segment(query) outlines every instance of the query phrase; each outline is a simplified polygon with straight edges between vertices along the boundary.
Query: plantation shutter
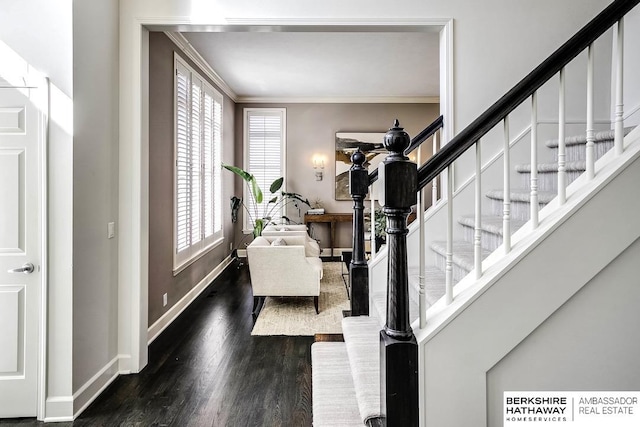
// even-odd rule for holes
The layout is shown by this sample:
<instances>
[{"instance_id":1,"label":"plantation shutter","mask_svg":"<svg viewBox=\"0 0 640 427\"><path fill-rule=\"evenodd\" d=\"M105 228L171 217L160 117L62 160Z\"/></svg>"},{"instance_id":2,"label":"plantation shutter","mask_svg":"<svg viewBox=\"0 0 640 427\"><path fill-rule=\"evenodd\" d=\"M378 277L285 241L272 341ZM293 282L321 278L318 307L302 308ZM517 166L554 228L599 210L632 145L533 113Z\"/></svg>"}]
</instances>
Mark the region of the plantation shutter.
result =
<instances>
[{"instance_id":1,"label":"plantation shutter","mask_svg":"<svg viewBox=\"0 0 640 427\"><path fill-rule=\"evenodd\" d=\"M176 181L175 185L176 199L176 252L180 252L188 248L191 244L190 234L191 212L191 182L190 178L191 168L191 157L190 136L191 122L190 117L191 97L189 71L179 64L176 71L176 154Z\"/></svg>"},{"instance_id":2,"label":"plantation shutter","mask_svg":"<svg viewBox=\"0 0 640 427\"><path fill-rule=\"evenodd\" d=\"M271 183L284 175L283 158L285 134L284 123L284 109L248 109L245 116L246 126L246 142L248 154L246 169L253 175L263 192L263 202L256 206L252 197L245 197L245 203L255 219L269 216L275 219L281 216L283 212L268 212L273 205L268 206L268 201L274 196L269 191ZM245 229L253 229L253 225L245 220Z\"/></svg>"},{"instance_id":3,"label":"plantation shutter","mask_svg":"<svg viewBox=\"0 0 640 427\"><path fill-rule=\"evenodd\" d=\"M175 99L175 242L174 271L222 239L221 173L222 117L222 96L176 56Z\"/></svg>"},{"instance_id":4,"label":"plantation shutter","mask_svg":"<svg viewBox=\"0 0 640 427\"><path fill-rule=\"evenodd\" d=\"M213 136L214 140L213 149L213 186L214 194L219 196L214 200L213 211L213 219L214 217L213 229L214 233L218 234L222 232L222 223L223 211L221 199L222 191L222 157L221 153L222 141L222 104L223 100L221 94L215 94L213 101Z\"/></svg>"}]
</instances>

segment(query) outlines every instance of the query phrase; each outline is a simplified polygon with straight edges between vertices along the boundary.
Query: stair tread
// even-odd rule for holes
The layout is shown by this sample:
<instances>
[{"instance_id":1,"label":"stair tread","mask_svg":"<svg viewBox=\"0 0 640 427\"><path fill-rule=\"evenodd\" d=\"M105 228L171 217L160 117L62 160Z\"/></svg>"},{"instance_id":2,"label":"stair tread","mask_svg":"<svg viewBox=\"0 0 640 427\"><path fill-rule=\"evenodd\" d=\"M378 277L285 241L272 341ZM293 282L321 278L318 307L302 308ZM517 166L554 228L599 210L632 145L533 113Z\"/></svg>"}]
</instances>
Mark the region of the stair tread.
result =
<instances>
[{"instance_id":1,"label":"stair tread","mask_svg":"<svg viewBox=\"0 0 640 427\"><path fill-rule=\"evenodd\" d=\"M362 426L363 422L359 412L353 380L345 342L318 342L311 345L313 396L312 400L313 422L314 427L343 427Z\"/></svg>"},{"instance_id":2,"label":"stair tread","mask_svg":"<svg viewBox=\"0 0 640 427\"><path fill-rule=\"evenodd\" d=\"M510 193L511 201L522 202L530 202L530 190L526 189L513 189ZM538 191L538 199L539 203L545 204L551 202L556 196L556 192L546 191ZM496 200L504 200L504 192L501 188L497 190L491 190L485 193L486 197Z\"/></svg>"},{"instance_id":3,"label":"stair tread","mask_svg":"<svg viewBox=\"0 0 640 427\"><path fill-rule=\"evenodd\" d=\"M565 171L577 171L584 172L586 169L586 161L570 161L565 163ZM537 171L542 173L557 172L558 170L558 163L541 163L537 165ZM520 173L531 173L531 164L519 164L515 166L515 170Z\"/></svg>"},{"instance_id":4,"label":"stair tread","mask_svg":"<svg viewBox=\"0 0 640 427\"><path fill-rule=\"evenodd\" d=\"M345 317L342 321L343 333L347 349L359 412L363 422L368 419L382 416L381 408L380 377L380 366L379 335L381 327L377 318L366 316Z\"/></svg>"},{"instance_id":5,"label":"stair tread","mask_svg":"<svg viewBox=\"0 0 640 427\"><path fill-rule=\"evenodd\" d=\"M452 257L453 263L469 272L474 269L474 245L465 241L455 240L453 242L453 255ZM447 246L446 241L433 241L431 247L434 251L443 256L446 256L446 248ZM492 252L483 248L481 250L481 256L483 260L485 258Z\"/></svg>"},{"instance_id":6,"label":"stair tread","mask_svg":"<svg viewBox=\"0 0 640 427\"><path fill-rule=\"evenodd\" d=\"M603 130L605 131L594 132L594 142L597 143L601 142L612 141L615 135L614 130ZM565 145L571 145L586 144L586 134L582 134L578 135L569 136L565 137ZM545 144L547 147L554 148L558 147L558 139L553 139L546 142ZM627 135L634 127L629 127L624 129L624 135Z\"/></svg>"},{"instance_id":7,"label":"stair tread","mask_svg":"<svg viewBox=\"0 0 640 427\"><path fill-rule=\"evenodd\" d=\"M502 236L503 234L503 218L495 215L481 216L481 228L483 231ZM463 225L468 227L475 228L475 216L471 215L467 215L459 217L458 222ZM515 219L511 219L511 230L514 232L523 226L528 221Z\"/></svg>"}]
</instances>

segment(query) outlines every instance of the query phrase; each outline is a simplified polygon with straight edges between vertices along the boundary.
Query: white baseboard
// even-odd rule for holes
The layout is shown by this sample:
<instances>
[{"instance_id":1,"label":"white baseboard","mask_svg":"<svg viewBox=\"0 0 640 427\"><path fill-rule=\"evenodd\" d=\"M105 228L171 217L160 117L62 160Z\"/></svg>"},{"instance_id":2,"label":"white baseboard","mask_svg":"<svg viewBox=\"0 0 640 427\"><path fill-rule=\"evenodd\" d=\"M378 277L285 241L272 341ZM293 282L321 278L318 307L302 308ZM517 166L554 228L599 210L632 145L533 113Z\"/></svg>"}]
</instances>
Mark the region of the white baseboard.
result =
<instances>
[{"instance_id":1,"label":"white baseboard","mask_svg":"<svg viewBox=\"0 0 640 427\"><path fill-rule=\"evenodd\" d=\"M97 373L74 393L73 398L73 406L74 410L73 417L74 419L82 413L122 372L119 370L120 362L120 356L116 356Z\"/></svg>"},{"instance_id":2,"label":"white baseboard","mask_svg":"<svg viewBox=\"0 0 640 427\"><path fill-rule=\"evenodd\" d=\"M46 398L45 407L44 422L66 422L73 421L74 418L73 413L73 396L54 396Z\"/></svg>"},{"instance_id":3,"label":"white baseboard","mask_svg":"<svg viewBox=\"0 0 640 427\"><path fill-rule=\"evenodd\" d=\"M228 265L234 260L229 256L208 274L181 299L170 309L152 325L148 328L148 343L149 345L176 319L202 292L217 276L221 274Z\"/></svg>"},{"instance_id":4,"label":"white baseboard","mask_svg":"<svg viewBox=\"0 0 640 427\"><path fill-rule=\"evenodd\" d=\"M121 374L130 374L132 371L132 358L130 354L120 354L116 357L118 357L118 372Z\"/></svg>"}]
</instances>

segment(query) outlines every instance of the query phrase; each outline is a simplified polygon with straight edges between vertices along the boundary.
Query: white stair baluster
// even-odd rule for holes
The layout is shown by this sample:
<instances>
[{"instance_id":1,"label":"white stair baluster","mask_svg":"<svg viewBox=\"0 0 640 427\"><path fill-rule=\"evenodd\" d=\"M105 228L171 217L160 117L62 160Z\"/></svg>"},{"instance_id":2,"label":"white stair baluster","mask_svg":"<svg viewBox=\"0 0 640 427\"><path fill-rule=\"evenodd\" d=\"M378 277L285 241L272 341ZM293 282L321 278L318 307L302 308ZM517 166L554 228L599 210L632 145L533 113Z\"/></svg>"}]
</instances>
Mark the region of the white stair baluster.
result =
<instances>
[{"instance_id":1,"label":"white stair baluster","mask_svg":"<svg viewBox=\"0 0 640 427\"><path fill-rule=\"evenodd\" d=\"M566 165L565 142L565 68L560 69L559 102L559 117L558 140L558 196L559 204L562 205L566 202Z\"/></svg>"},{"instance_id":2,"label":"white stair baluster","mask_svg":"<svg viewBox=\"0 0 640 427\"><path fill-rule=\"evenodd\" d=\"M623 150L624 129L623 124L623 115L624 111L623 98L623 76L624 54L624 18L621 18L618 22L616 28L617 32L616 61L616 73L615 96L615 101L616 107L615 111L614 146L616 155L622 154Z\"/></svg>"},{"instance_id":3,"label":"white stair baluster","mask_svg":"<svg viewBox=\"0 0 640 427\"><path fill-rule=\"evenodd\" d=\"M531 166L530 185L531 189L530 196L530 212L532 228L533 229L537 228L539 224L538 182L538 170L537 147L537 124L538 120L537 109L537 92L533 92L531 100L532 104L531 111Z\"/></svg>"},{"instance_id":4,"label":"white stair baluster","mask_svg":"<svg viewBox=\"0 0 640 427\"><path fill-rule=\"evenodd\" d=\"M588 46L587 80L587 118L586 141L586 175L588 180L594 179L595 174L594 131L593 90L594 81L593 80L594 52L593 43Z\"/></svg>"},{"instance_id":5,"label":"white stair baluster","mask_svg":"<svg viewBox=\"0 0 640 427\"><path fill-rule=\"evenodd\" d=\"M418 275L419 281L419 315L420 327L424 328L426 324L426 307L425 278L425 259L426 257L424 221L425 199L424 195L425 191L424 188L417 191L416 217L416 221L418 221L419 245L418 251L419 261L419 271ZM422 154L422 145L420 145L417 150L417 162L418 168L421 164Z\"/></svg>"},{"instance_id":6,"label":"white stair baluster","mask_svg":"<svg viewBox=\"0 0 640 427\"><path fill-rule=\"evenodd\" d=\"M475 187L475 213L474 236L474 262L475 278L478 279L482 276L482 249L481 245L482 231L482 223L481 218L482 212L481 203L482 199L481 180L481 170L482 166L481 157L481 152L480 139L476 143Z\"/></svg>"},{"instance_id":7,"label":"white stair baluster","mask_svg":"<svg viewBox=\"0 0 640 427\"><path fill-rule=\"evenodd\" d=\"M418 191L417 197L416 216L416 220L419 221L418 225L419 241L419 312L420 328L424 328L426 325L426 310L425 275L426 275L425 270L426 269L425 262L426 255L424 221L424 189Z\"/></svg>"},{"instance_id":8,"label":"white stair baluster","mask_svg":"<svg viewBox=\"0 0 640 427\"><path fill-rule=\"evenodd\" d=\"M447 219L447 233L446 255L445 278L445 302L448 306L453 300L453 220L453 165L450 165L447 169Z\"/></svg>"},{"instance_id":9,"label":"white stair baluster","mask_svg":"<svg viewBox=\"0 0 640 427\"><path fill-rule=\"evenodd\" d=\"M508 116L504 118L504 150L503 154L504 160L504 176L503 183L504 187L503 220L503 245L505 254L510 252L511 248L511 223L510 219L511 201L510 170L510 155L509 124Z\"/></svg>"},{"instance_id":10,"label":"white stair baluster","mask_svg":"<svg viewBox=\"0 0 640 427\"><path fill-rule=\"evenodd\" d=\"M432 193L431 198L432 206L435 205L438 199L438 177L435 177L432 181ZM437 136L437 132L434 134L432 138L432 155L436 154L438 150Z\"/></svg>"}]
</instances>

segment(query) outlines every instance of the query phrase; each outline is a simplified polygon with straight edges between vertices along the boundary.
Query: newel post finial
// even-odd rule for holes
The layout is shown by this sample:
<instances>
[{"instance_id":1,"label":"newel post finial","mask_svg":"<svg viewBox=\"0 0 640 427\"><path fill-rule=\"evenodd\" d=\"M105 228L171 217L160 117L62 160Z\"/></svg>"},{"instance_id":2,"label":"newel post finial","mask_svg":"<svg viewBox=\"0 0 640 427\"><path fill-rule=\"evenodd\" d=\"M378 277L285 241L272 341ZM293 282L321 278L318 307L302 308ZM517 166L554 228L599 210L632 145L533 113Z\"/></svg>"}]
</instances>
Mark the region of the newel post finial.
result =
<instances>
[{"instance_id":1,"label":"newel post finial","mask_svg":"<svg viewBox=\"0 0 640 427\"><path fill-rule=\"evenodd\" d=\"M391 156L395 159L406 159L404 152L409 146L411 142L410 136L404 130L400 125L399 120L395 118L394 127L390 128L384 137L383 142L385 148L389 151Z\"/></svg>"},{"instance_id":2,"label":"newel post finial","mask_svg":"<svg viewBox=\"0 0 640 427\"><path fill-rule=\"evenodd\" d=\"M366 157L359 147L358 147L356 151L352 154L351 158L352 164L351 169L354 170L360 170L364 169L363 165L366 159Z\"/></svg>"}]
</instances>

